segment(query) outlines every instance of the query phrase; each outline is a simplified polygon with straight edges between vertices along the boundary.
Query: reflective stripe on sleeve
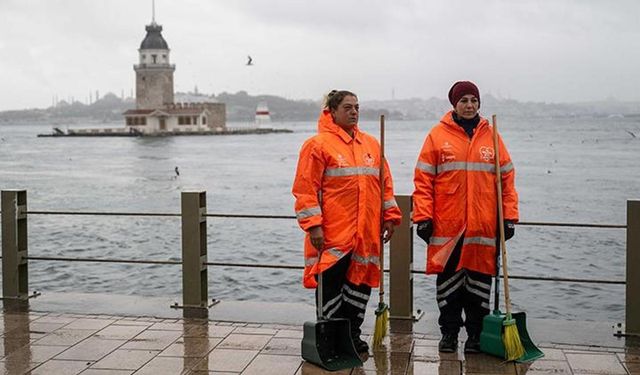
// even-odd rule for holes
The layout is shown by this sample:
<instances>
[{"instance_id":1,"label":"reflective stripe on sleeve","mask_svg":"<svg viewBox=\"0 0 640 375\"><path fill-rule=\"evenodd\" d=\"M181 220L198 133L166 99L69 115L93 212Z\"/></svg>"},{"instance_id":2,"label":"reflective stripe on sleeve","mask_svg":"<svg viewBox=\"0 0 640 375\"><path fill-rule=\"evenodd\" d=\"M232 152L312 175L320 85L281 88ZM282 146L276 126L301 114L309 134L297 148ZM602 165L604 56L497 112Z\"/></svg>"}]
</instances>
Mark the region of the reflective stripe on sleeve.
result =
<instances>
[{"instance_id":1,"label":"reflective stripe on sleeve","mask_svg":"<svg viewBox=\"0 0 640 375\"><path fill-rule=\"evenodd\" d=\"M370 263L379 266L379 257L375 256L371 256L365 257L358 255L354 253L353 255L352 253L352 260L356 262L364 265L368 265Z\"/></svg>"},{"instance_id":2,"label":"reflective stripe on sleeve","mask_svg":"<svg viewBox=\"0 0 640 375\"><path fill-rule=\"evenodd\" d=\"M512 162L509 162L500 168L501 173L505 173L509 172L514 169Z\"/></svg>"},{"instance_id":3,"label":"reflective stripe on sleeve","mask_svg":"<svg viewBox=\"0 0 640 375\"><path fill-rule=\"evenodd\" d=\"M340 259L341 258L346 254L337 248L331 248L324 251Z\"/></svg>"},{"instance_id":4,"label":"reflective stripe on sleeve","mask_svg":"<svg viewBox=\"0 0 640 375\"><path fill-rule=\"evenodd\" d=\"M371 167L345 167L343 168L332 168L326 169L324 175L328 177L339 177L359 175L366 175L379 176L379 169Z\"/></svg>"},{"instance_id":5,"label":"reflective stripe on sleeve","mask_svg":"<svg viewBox=\"0 0 640 375\"><path fill-rule=\"evenodd\" d=\"M394 207L398 207L397 202L396 203L395 199L390 199L392 200L385 201L383 206L385 211L386 210Z\"/></svg>"},{"instance_id":6,"label":"reflective stripe on sleeve","mask_svg":"<svg viewBox=\"0 0 640 375\"><path fill-rule=\"evenodd\" d=\"M421 171L435 175L436 173L436 167L430 164L419 161L418 161L416 165L416 169L421 170Z\"/></svg>"},{"instance_id":7,"label":"reflective stripe on sleeve","mask_svg":"<svg viewBox=\"0 0 640 375\"><path fill-rule=\"evenodd\" d=\"M305 258L305 266L307 266L307 267L315 265L318 261L318 257L308 257L310 258Z\"/></svg>"},{"instance_id":8,"label":"reflective stripe on sleeve","mask_svg":"<svg viewBox=\"0 0 640 375\"><path fill-rule=\"evenodd\" d=\"M318 215L320 215L322 212L319 206L316 206L298 211L296 213L297 220L301 220L310 217Z\"/></svg>"},{"instance_id":9,"label":"reflective stripe on sleeve","mask_svg":"<svg viewBox=\"0 0 640 375\"><path fill-rule=\"evenodd\" d=\"M327 252L332 255L340 259L341 258L346 254L344 253L337 248L331 248L326 250L322 252ZM316 255L315 257L311 257L305 258L305 266L311 266L315 265L318 261L318 257Z\"/></svg>"}]
</instances>

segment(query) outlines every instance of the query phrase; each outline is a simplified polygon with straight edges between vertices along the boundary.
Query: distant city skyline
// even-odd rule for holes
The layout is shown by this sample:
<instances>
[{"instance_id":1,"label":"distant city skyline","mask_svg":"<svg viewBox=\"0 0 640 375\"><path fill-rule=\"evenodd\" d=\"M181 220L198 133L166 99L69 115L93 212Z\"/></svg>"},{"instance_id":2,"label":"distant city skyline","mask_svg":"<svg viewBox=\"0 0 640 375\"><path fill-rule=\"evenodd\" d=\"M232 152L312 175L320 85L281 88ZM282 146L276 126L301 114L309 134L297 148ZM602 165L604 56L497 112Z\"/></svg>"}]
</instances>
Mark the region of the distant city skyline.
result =
<instances>
[{"instance_id":1,"label":"distant city skyline","mask_svg":"<svg viewBox=\"0 0 640 375\"><path fill-rule=\"evenodd\" d=\"M271 94L293 99L319 100L325 92L333 88L353 89L363 101L433 97L444 98L453 81L465 79L475 81L483 94L490 93L496 97L539 102L583 102L614 98L621 101L640 101L640 75L636 73L640 62L640 1L623 0L612 3L597 0L521 1L490 0L483 2L465 0L437 3L412 0L359 2L354 0L326 0L320 3L291 0L213 2L202 0L179 2L156 0L156 18L171 49L172 63L176 64L175 91L190 92L197 86L200 92L209 94L232 93L243 90L252 95ZM133 64L137 63L138 48L152 17L151 0L78 2L69 0L3 0L0 4L3 21L0 25L0 110L49 107L55 101L73 98L84 103L95 99L96 91L129 97L135 84ZM247 65L247 55L252 56L252 65Z\"/></svg>"}]
</instances>

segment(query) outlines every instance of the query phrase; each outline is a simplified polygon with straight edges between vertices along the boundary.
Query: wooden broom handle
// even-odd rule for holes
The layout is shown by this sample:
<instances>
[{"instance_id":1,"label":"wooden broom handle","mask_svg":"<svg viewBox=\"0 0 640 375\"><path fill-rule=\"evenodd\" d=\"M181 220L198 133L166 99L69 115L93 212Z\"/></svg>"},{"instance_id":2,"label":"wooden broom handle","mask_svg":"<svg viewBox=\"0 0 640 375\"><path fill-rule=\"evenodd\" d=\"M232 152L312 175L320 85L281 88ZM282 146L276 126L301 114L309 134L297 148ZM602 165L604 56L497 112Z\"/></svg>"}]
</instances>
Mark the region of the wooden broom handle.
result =
<instances>
[{"instance_id":1,"label":"wooden broom handle","mask_svg":"<svg viewBox=\"0 0 640 375\"><path fill-rule=\"evenodd\" d=\"M382 303L384 294L384 233L382 232L384 227L384 183L385 155L384 151L385 127L385 119L384 115L380 115L380 164L379 171L380 201L380 249L379 253L380 273L379 302Z\"/></svg>"},{"instance_id":2,"label":"wooden broom handle","mask_svg":"<svg viewBox=\"0 0 640 375\"><path fill-rule=\"evenodd\" d=\"M505 306L507 315L510 319L511 313L511 308L509 288L507 264L507 257L505 236L504 229L503 202L502 204L502 187L499 152L498 132L497 125L497 117L494 113L492 116L494 152L494 157L496 177L497 200L498 204L498 223L500 238L504 284Z\"/></svg>"}]
</instances>

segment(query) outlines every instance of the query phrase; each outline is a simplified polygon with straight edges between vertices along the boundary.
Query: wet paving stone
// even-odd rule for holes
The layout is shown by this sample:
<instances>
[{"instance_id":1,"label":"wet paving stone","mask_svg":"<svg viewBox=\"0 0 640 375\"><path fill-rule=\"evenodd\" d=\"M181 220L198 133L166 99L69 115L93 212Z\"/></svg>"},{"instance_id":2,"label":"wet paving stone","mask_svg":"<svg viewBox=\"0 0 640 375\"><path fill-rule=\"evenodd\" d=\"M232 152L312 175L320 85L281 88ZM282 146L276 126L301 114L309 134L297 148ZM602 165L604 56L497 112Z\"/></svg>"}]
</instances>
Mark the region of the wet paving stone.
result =
<instances>
[{"instance_id":1,"label":"wet paving stone","mask_svg":"<svg viewBox=\"0 0 640 375\"><path fill-rule=\"evenodd\" d=\"M199 362L194 368L194 370L220 371L235 372L242 372L258 354L257 350L218 349L214 349L206 358Z\"/></svg>"},{"instance_id":2,"label":"wet paving stone","mask_svg":"<svg viewBox=\"0 0 640 375\"><path fill-rule=\"evenodd\" d=\"M279 375L294 374L302 364L302 358L290 356L281 356L275 355L261 354L256 357L242 373L244 375Z\"/></svg>"},{"instance_id":3,"label":"wet paving stone","mask_svg":"<svg viewBox=\"0 0 640 375\"><path fill-rule=\"evenodd\" d=\"M522 375L526 374L531 375L554 374L561 375L571 375L572 372L567 361L563 361L541 360L534 361L536 362L525 364L516 364L516 371L518 375Z\"/></svg>"},{"instance_id":4,"label":"wet paving stone","mask_svg":"<svg viewBox=\"0 0 640 375\"><path fill-rule=\"evenodd\" d=\"M281 355L300 356L301 344L301 340L296 338L281 338L273 337L267 344L262 351L264 354Z\"/></svg>"},{"instance_id":5,"label":"wet paving stone","mask_svg":"<svg viewBox=\"0 0 640 375\"><path fill-rule=\"evenodd\" d=\"M124 340L128 340L133 338L139 334L148 327L145 325L119 325L113 324L104 328L96 333L95 336L105 339Z\"/></svg>"},{"instance_id":6,"label":"wet paving stone","mask_svg":"<svg viewBox=\"0 0 640 375\"><path fill-rule=\"evenodd\" d=\"M255 350L262 350L271 338L270 336L262 335L252 335L236 334L234 333L229 335L219 344L218 348L225 349L232 349Z\"/></svg>"},{"instance_id":7,"label":"wet paving stone","mask_svg":"<svg viewBox=\"0 0 640 375\"><path fill-rule=\"evenodd\" d=\"M221 338L195 337L184 337L179 339L159 354L159 356L176 357L197 357L201 358L205 356L219 344L222 340Z\"/></svg>"},{"instance_id":8,"label":"wet paving stone","mask_svg":"<svg viewBox=\"0 0 640 375\"><path fill-rule=\"evenodd\" d=\"M189 373L196 364L201 358L193 358L161 357L156 357L147 363L134 374L139 375L172 375L185 373Z\"/></svg>"},{"instance_id":9,"label":"wet paving stone","mask_svg":"<svg viewBox=\"0 0 640 375\"><path fill-rule=\"evenodd\" d=\"M113 351L125 343L125 340L106 340L96 336L92 336L57 355L54 359L71 360L76 360L97 361Z\"/></svg>"},{"instance_id":10,"label":"wet paving stone","mask_svg":"<svg viewBox=\"0 0 640 375\"><path fill-rule=\"evenodd\" d=\"M626 371L615 354L603 354L591 353L587 354L577 353L567 353L566 355L571 368L574 373L586 373L626 375Z\"/></svg>"},{"instance_id":11,"label":"wet paving stone","mask_svg":"<svg viewBox=\"0 0 640 375\"><path fill-rule=\"evenodd\" d=\"M300 348L303 333L299 325L219 322L188 319L164 319L103 315L87 316L80 314L0 314L0 374L81 374L85 375L166 374L203 374L314 375L318 374L361 375L471 374L480 375L564 375L596 374L607 375L640 374L640 348L633 346L622 348L555 344L542 347L546 357L529 364L506 363L501 359L483 354L465 355L462 351L462 340L456 353L439 353L437 347L439 337L421 334L391 333L383 340L383 345L362 356L363 367L330 373L301 359ZM371 335L363 335L363 339L371 342Z\"/></svg>"},{"instance_id":12,"label":"wet paving stone","mask_svg":"<svg viewBox=\"0 0 640 375\"><path fill-rule=\"evenodd\" d=\"M134 370L137 370L153 358L159 353L158 351L144 350L136 350L118 349L105 357L91 366L91 368L96 369Z\"/></svg>"},{"instance_id":13,"label":"wet paving stone","mask_svg":"<svg viewBox=\"0 0 640 375\"><path fill-rule=\"evenodd\" d=\"M122 346L123 349L139 349L156 350L160 351L165 349L174 342L181 336L181 332L177 331L149 331L145 330Z\"/></svg>"}]
</instances>

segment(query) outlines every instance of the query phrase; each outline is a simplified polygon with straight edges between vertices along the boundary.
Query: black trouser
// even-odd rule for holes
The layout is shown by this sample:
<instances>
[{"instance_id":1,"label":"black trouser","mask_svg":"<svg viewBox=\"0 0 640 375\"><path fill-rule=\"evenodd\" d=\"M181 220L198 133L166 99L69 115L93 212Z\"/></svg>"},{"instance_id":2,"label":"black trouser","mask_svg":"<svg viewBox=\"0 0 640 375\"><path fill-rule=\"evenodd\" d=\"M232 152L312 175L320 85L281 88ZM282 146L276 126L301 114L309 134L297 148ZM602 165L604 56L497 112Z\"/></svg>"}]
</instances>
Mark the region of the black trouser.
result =
<instances>
[{"instance_id":1,"label":"black trouser","mask_svg":"<svg viewBox=\"0 0 640 375\"><path fill-rule=\"evenodd\" d=\"M438 274L436 282L437 290L436 296L440 313L438 321L442 334L457 334L464 324L468 336L479 336L482 329L482 320L489 312L489 304L492 276L464 269L455 272L459 262L464 236L456 245L442 273ZM464 309L465 319L463 323L462 314Z\"/></svg>"},{"instance_id":2,"label":"black trouser","mask_svg":"<svg viewBox=\"0 0 640 375\"><path fill-rule=\"evenodd\" d=\"M347 254L340 259L337 263L322 273L323 299L322 303L323 307L323 315L327 318L345 318L349 319L351 328L351 333L353 337L359 337L361 333L360 327L364 320L366 308L371 292L371 287L364 285L355 285L349 282L346 278L347 271L351 262L351 254ZM317 303L317 288L316 290L316 305Z\"/></svg>"}]
</instances>

